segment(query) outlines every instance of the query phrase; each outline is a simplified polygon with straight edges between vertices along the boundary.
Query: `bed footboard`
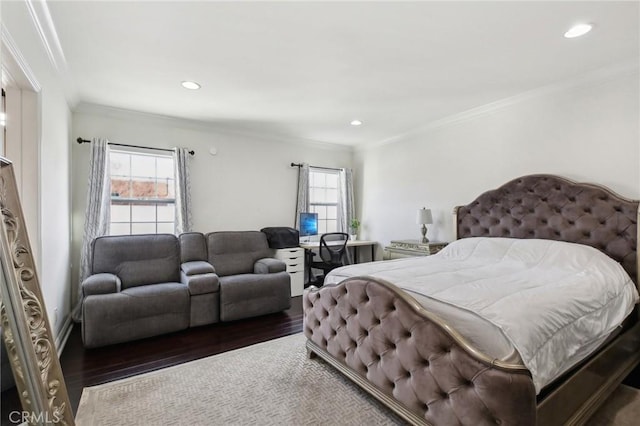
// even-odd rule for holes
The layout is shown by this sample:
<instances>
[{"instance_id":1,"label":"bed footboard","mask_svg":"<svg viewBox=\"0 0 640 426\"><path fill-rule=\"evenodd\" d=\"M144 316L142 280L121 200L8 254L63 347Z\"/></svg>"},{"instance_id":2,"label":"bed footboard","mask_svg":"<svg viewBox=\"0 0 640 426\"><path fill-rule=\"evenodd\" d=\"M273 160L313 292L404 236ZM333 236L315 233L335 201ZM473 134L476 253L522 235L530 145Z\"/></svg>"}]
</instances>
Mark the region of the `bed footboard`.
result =
<instances>
[{"instance_id":1,"label":"bed footboard","mask_svg":"<svg viewBox=\"0 0 640 426\"><path fill-rule=\"evenodd\" d=\"M425 310L412 298L385 281L368 277L355 277L336 285L309 289L304 293L304 333L309 340L307 348L333 365L355 382L410 423L438 425L536 425L536 398L534 386L528 371L522 365L506 364L492 360L469 345L464 338L435 315Z\"/></svg>"}]
</instances>

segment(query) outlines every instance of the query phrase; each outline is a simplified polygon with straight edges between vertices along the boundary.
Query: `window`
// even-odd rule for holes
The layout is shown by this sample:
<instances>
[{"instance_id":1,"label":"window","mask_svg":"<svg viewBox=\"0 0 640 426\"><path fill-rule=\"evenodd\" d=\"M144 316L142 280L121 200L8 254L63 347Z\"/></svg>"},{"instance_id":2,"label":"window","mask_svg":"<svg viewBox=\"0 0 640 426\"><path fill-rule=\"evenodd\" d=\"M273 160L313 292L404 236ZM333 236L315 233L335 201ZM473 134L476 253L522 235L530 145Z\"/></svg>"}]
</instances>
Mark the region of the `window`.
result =
<instances>
[{"instance_id":1,"label":"window","mask_svg":"<svg viewBox=\"0 0 640 426\"><path fill-rule=\"evenodd\" d=\"M337 171L314 168L310 168L309 179L309 189L310 211L318 214L318 233L321 234L329 232L337 232L338 228L338 202L339 172Z\"/></svg>"},{"instance_id":2,"label":"window","mask_svg":"<svg viewBox=\"0 0 640 426\"><path fill-rule=\"evenodd\" d=\"M121 235L159 233L175 233L175 182L173 157L164 155L154 155L111 150L109 159L111 179L111 210L110 235Z\"/></svg>"}]
</instances>

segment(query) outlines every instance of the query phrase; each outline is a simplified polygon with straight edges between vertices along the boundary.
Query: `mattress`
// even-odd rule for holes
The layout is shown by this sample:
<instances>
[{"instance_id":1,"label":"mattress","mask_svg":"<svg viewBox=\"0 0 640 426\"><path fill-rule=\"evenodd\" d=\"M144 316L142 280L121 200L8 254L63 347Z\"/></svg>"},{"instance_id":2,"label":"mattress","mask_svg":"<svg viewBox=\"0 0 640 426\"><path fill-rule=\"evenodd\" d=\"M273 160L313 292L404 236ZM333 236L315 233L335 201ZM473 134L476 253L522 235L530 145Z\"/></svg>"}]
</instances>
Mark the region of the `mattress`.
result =
<instances>
[{"instance_id":1,"label":"mattress","mask_svg":"<svg viewBox=\"0 0 640 426\"><path fill-rule=\"evenodd\" d=\"M386 280L407 291L427 309L441 317L480 350L491 357L509 362L520 361L530 370L537 392L598 348L633 309L638 300L638 293L632 280L619 264L598 250L584 245L549 240L496 238L466 238L450 244L436 255L346 266L334 270L325 278L325 284L337 283L351 276L370 276Z\"/></svg>"}]
</instances>

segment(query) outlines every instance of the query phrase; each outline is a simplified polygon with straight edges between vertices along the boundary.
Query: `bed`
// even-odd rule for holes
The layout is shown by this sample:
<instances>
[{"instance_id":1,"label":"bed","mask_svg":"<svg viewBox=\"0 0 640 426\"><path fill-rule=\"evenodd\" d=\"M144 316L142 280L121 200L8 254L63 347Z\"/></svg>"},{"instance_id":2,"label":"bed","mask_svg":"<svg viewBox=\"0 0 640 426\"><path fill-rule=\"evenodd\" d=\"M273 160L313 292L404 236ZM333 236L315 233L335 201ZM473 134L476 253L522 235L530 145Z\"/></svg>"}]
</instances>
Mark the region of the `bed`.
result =
<instances>
[{"instance_id":1,"label":"bed","mask_svg":"<svg viewBox=\"0 0 640 426\"><path fill-rule=\"evenodd\" d=\"M304 328L309 356L320 356L411 424L470 425L495 424L530 425L583 424L640 360L640 326L636 308L628 315L629 299L625 308L615 308L619 317L611 323L618 324L592 346L587 355L549 375L550 382L539 380L539 373L529 369L530 358L498 356L458 329L464 327L446 312L427 304L414 292L401 289L390 280L371 276L353 274L321 288L309 288L304 295ZM583 249L606 254L634 286L638 286L638 201L626 199L600 186L573 182L553 175L530 175L513 180L497 189L486 192L469 204L454 209L456 237L467 244L476 240L492 245L505 241L541 240L549 245L554 241L580 244ZM566 284L559 280L555 292ZM606 272L604 279L618 273Z\"/></svg>"}]
</instances>

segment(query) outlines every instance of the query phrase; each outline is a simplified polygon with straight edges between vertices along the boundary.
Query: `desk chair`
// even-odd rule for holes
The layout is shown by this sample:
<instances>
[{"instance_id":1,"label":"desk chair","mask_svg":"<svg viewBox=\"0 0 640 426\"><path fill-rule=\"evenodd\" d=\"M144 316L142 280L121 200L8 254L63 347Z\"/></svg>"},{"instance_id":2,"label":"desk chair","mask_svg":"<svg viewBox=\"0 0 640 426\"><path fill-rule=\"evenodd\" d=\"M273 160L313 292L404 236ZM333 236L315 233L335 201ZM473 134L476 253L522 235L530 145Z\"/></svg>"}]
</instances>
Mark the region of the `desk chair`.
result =
<instances>
[{"instance_id":1,"label":"desk chair","mask_svg":"<svg viewBox=\"0 0 640 426\"><path fill-rule=\"evenodd\" d=\"M321 269L323 271L322 282L317 284L322 285L325 277L327 273L334 269L351 263L349 253L347 249L347 242L349 238L349 235L345 233L336 232L334 233L328 233L321 235L319 249L319 254L321 261L311 261L310 266L313 268ZM331 244L330 242L335 242Z\"/></svg>"}]
</instances>

